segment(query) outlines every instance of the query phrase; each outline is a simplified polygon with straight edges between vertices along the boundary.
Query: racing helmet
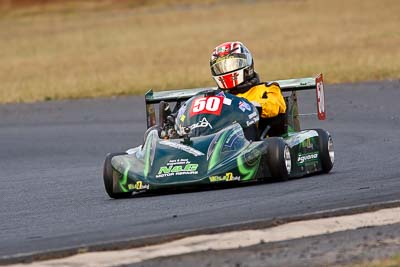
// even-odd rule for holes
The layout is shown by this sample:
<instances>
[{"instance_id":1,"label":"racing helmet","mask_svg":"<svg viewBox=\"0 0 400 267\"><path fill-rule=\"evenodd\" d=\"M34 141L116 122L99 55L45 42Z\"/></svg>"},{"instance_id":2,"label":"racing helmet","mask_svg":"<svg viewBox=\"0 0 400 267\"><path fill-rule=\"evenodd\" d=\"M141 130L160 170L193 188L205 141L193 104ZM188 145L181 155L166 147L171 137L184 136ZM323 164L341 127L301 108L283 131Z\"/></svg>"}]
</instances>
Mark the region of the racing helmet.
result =
<instances>
[{"instance_id":1,"label":"racing helmet","mask_svg":"<svg viewBox=\"0 0 400 267\"><path fill-rule=\"evenodd\" d=\"M254 77L254 64L252 56L249 50L241 42L235 41L233 42L226 42L219 45L213 50L210 61L211 73L219 88L224 89L231 89L249 80Z\"/></svg>"}]
</instances>

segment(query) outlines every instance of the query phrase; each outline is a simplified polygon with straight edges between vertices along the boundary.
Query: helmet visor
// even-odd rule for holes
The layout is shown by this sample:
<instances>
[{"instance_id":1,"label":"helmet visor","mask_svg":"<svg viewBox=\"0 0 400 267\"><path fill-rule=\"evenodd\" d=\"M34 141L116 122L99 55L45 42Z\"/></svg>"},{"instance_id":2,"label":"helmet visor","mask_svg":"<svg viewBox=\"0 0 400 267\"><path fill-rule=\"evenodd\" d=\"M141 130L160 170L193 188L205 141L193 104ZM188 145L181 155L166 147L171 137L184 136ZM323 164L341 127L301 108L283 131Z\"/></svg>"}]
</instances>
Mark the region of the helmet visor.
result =
<instances>
[{"instance_id":1,"label":"helmet visor","mask_svg":"<svg viewBox=\"0 0 400 267\"><path fill-rule=\"evenodd\" d=\"M246 58L236 57L228 57L214 63L211 67L212 73L215 75L219 75L227 73L243 68L247 66L247 62Z\"/></svg>"}]
</instances>

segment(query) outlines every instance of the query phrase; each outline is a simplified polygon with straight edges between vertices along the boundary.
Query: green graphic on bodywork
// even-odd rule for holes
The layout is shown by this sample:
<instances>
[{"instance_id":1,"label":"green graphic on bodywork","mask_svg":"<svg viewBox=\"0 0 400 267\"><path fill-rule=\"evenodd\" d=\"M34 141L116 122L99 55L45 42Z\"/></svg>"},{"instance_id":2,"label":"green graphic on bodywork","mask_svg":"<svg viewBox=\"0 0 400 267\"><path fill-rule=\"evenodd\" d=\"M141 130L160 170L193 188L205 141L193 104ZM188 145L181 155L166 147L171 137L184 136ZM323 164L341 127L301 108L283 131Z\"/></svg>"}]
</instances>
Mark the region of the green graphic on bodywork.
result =
<instances>
[{"instance_id":1,"label":"green graphic on bodywork","mask_svg":"<svg viewBox=\"0 0 400 267\"><path fill-rule=\"evenodd\" d=\"M245 161L244 156L239 156L237 159L238 168L240 173L242 177L241 180L244 181L252 179L256 174L260 163L261 157L260 155L253 166L245 166L247 165Z\"/></svg>"},{"instance_id":2,"label":"green graphic on bodywork","mask_svg":"<svg viewBox=\"0 0 400 267\"><path fill-rule=\"evenodd\" d=\"M154 137L154 135L150 133L147 138L145 145L145 152L144 167L143 172L144 170L144 176L146 179L149 173L150 167L151 150L151 147L152 141Z\"/></svg>"},{"instance_id":3,"label":"green graphic on bodywork","mask_svg":"<svg viewBox=\"0 0 400 267\"><path fill-rule=\"evenodd\" d=\"M290 133L294 133L295 131L293 127L289 125L287 127L287 132Z\"/></svg>"},{"instance_id":4,"label":"green graphic on bodywork","mask_svg":"<svg viewBox=\"0 0 400 267\"><path fill-rule=\"evenodd\" d=\"M127 165L123 173L122 179L119 180L119 185L122 192L127 192L129 191L126 187L127 182L128 178L128 174L130 167L130 165L128 161L124 160L124 163Z\"/></svg>"},{"instance_id":5,"label":"green graphic on bodywork","mask_svg":"<svg viewBox=\"0 0 400 267\"><path fill-rule=\"evenodd\" d=\"M208 170L210 170L214 168L219 161L220 157L221 149L222 151L224 141L227 134L227 132L224 132L218 140L215 146L209 161Z\"/></svg>"}]
</instances>

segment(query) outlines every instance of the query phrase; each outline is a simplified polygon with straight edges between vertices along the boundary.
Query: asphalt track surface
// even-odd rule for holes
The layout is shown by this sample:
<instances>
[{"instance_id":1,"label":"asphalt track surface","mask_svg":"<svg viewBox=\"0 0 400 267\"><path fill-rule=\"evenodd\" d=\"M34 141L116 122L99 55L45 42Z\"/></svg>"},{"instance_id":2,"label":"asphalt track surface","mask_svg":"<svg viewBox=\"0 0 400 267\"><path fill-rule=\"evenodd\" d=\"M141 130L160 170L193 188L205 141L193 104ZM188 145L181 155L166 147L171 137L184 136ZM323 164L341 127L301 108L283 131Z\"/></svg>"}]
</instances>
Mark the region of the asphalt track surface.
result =
<instances>
[{"instance_id":1,"label":"asphalt track surface","mask_svg":"<svg viewBox=\"0 0 400 267\"><path fill-rule=\"evenodd\" d=\"M0 105L0 259L19 254L64 248L131 238L137 238L207 228L256 220L294 216L312 212L396 200L400 200L400 104L400 80L354 84L327 85L325 89L329 118L323 122L307 117L302 120L302 128L320 127L331 131L335 144L335 166L330 174L314 176L278 183L268 183L232 188L138 197L122 200L112 200L104 192L102 177L102 166L105 155L109 152L123 151L142 142L145 125L144 101L142 97L131 97L91 100L49 102L32 104ZM314 112L315 92L300 92L299 101L302 112Z\"/></svg>"}]
</instances>

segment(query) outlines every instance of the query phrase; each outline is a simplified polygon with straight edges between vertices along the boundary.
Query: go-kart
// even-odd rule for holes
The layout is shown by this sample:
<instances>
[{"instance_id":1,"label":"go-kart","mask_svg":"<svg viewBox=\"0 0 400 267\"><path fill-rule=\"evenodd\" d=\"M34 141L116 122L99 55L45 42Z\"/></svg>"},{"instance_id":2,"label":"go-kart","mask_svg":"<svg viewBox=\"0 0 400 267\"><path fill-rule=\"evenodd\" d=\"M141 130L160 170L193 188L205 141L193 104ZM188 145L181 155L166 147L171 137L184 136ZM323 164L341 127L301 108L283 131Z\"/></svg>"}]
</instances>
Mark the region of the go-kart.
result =
<instances>
[{"instance_id":1,"label":"go-kart","mask_svg":"<svg viewBox=\"0 0 400 267\"><path fill-rule=\"evenodd\" d=\"M107 154L104 164L104 183L106 191L111 198L120 198L129 197L133 192L148 191L172 188L189 187L214 184L239 183L263 179L284 180L316 173L327 173L332 169L334 162L334 154L332 137L327 131L320 129L301 130L297 102L297 91L306 90L315 90L317 98L317 114L320 121L326 118L322 73L318 77L274 81L280 85L287 105L286 113L281 116L279 126L281 130L280 135L270 134L275 126L273 120L266 121L259 117L259 109L247 100L214 88L201 88L155 92L151 90L145 94L147 127L142 144L125 152Z\"/></svg>"}]
</instances>

